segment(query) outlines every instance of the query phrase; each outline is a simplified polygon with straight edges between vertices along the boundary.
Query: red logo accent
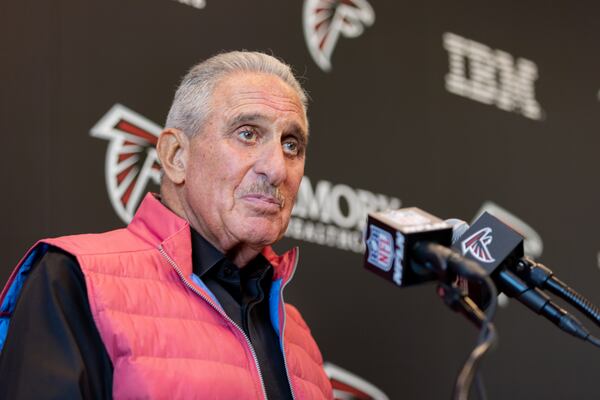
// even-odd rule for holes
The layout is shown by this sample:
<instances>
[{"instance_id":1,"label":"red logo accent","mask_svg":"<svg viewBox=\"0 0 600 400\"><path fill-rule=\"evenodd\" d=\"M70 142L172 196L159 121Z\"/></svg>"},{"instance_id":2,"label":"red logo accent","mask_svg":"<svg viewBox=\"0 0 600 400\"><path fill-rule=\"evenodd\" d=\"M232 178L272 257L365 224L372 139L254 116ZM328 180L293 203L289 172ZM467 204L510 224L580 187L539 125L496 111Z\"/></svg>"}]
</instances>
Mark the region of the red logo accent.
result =
<instances>
[{"instance_id":1,"label":"red logo accent","mask_svg":"<svg viewBox=\"0 0 600 400\"><path fill-rule=\"evenodd\" d=\"M389 397L381 390L369 382L360 377L329 362L325 362L324 367L326 373L330 379L333 388L334 400L389 400Z\"/></svg>"},{"instance_id":2,"label":"red logo accent","mask_svg":"<svg viewBox=\"0 0 600 400\"><path fill-rule=\"evenodd\" d=\"M463 255L469 253L476 259L484 263L491 263L495 261L488 248L493 239L492 234L492 229L488 227L485 227L472 235L465 240L461 244Z\"/></svg>"},{"instance_id":3,"label":"red logo accent","mask_svg":"<svg viewBox=\"0 0 600 400\"><path fill-rule=\"evenodd\" d=\"M90 131L92 136L109 140L109 144L106 156L105 169L107 190L113 207L121 219L126 223L130 221L141 200L147 191L149 183L160 184L160 166L155 147L162 128L146 118L119 104L115 104Z\"/></svg>"}]
</instances>

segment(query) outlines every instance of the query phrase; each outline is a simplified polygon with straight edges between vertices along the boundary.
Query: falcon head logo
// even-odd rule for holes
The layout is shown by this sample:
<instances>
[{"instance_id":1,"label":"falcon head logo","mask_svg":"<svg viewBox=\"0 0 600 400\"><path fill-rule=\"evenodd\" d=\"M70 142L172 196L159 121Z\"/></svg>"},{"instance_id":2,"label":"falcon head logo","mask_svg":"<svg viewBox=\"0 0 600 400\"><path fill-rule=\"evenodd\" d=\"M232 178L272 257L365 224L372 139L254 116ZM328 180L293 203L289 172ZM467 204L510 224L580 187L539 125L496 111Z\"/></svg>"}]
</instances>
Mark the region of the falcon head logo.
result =
<instances>
[{"instance_id":1,"label":"falcon head logo","mask_svg":"<svg viewBox=\"0 0 600 400\"><path fill-rule=\"evenodd\" d=\"M539 233L532 227L524 221L512 213L495 203L490 201L486 201L477 212L475 219L476 219L485 212L489 213L506 223L525 237L524 246L525 254L532 258L539 258L543 252L543 240Z\"/></svg>"},{"instance_id":2,"label":"falcon head logo","mask_svg":"<svg viewBox=\"0 0 600 400\"><path fill-rule=\"evenodd\" d=\"M362 34L365 26L370 26L374 23L375 15L372 6L365 0L305 0L304 4L303 19L305 37L312 58L321 69L327 72L331 70L331 56L339 38L340 34L349 38L355 38Z\"/></svg>"},{"instance_id":3,"label":"falcon head logo","mask_svg":"<svg viewBox=\"0 0 600 400\"><path fill-rule=\"evenodd\" d=\"M470 236L461 243L463 256L469 253L476 259L484 263L491 263L495 261L488 248L493 239L492 233L492 229L488 227L485 227Z\"/></svg>"},{"instance_id":4,"label":"falcon head logo","mask_svg":"<svg viewBox=\"0 0 600 400\"><path fill-rule=\"evenodd\" d=\"M126 223L130 222L142 198L148 190L148 184L160 184L160 167L155 146L162 128L146 118L119 104L115 104L96 124L91 130L91 136L109 140L105 164L105 171L107 190L113 207L121 219Z\"/></svg>"}]
</instances>

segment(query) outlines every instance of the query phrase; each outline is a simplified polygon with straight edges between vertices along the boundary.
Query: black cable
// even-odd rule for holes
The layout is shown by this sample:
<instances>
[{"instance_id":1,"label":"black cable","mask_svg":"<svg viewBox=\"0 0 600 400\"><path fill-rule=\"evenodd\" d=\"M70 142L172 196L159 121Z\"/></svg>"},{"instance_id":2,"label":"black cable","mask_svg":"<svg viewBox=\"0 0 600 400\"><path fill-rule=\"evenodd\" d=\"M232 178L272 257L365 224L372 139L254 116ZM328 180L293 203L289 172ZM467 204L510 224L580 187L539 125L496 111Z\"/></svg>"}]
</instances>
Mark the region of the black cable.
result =
<instances>
[{"instance_id":1,"label":"black cable","mask_svg":"<svg viewBox=\"0 0 600 400\"><path fill-rule=\"evenodd\" d=\"M460 312L478 327L480 331L476 345L465 362L458 375L454 389L453 400L467 400L478 365L482 358L497 340L496 330L492 322L496 312L498 292L495 285L491 279L479 265L444 247L433 243L427 245L415 246L415 253L421 257L420 261L426 269L435 273L440 281L438 293L444 300L445 304L455 311ZM490 297L490 303L484 313L475 302L466 295L465 291L455 285L457 276L470 280L480 281L488 289ZM480 397L485 398L485 394L480 394Z\"/></svg>"},{"instance_id":2,"label":"black cable","mask_svg":"<svg viewBox=\"0 0 600 400\"><path fill-rule=\"evenodd\" d=\"M600 326L600 310L590 301L583 296L573 290L555 277L551 277L546 283L545 287L552 293L558 296L573 306L590 319L598 326Z\"/></svg>"},{"instance_id":3,"label":"black cable","mask_svg":"<svg viewBox=\"0 0 600 400\"><path fill-rule=\"evenodd\" d=\"M490 304L486 310L484 319L482 320L480 332L476 346L470 354L459 374L456 381L453 399L458 400L467 400L474 376L478 366L482 358L497 340L496 330L492 322L497 306L497 291L495 286L489 277L479 277L486 285L490 293ZM474 302L470 301L467 306L472 308L481 312L479 308ZM470 300L468 297L466 299Z\"/></svg>"},{"instance_id":4,"label":"black cable","mask_svg":"<svg viewBox=\"0 0 600 400\"><path fill-rule=\"evenodd\" d=\"M482 358L496 341L497 337L494 325L490 323L484 328L482 329L486 331L486 336L483 342L477 344L466 361L456 381L455 390L453 397L454 400L467 400L475 373Z\"/></svg>"},{"instance_id":5,"label":"black cable","mask_svg":"<svg viewBox=\"0 0 600 400\"><path fill-rule=\"evenodd\" d=\"M540 290L536 285L525 282L526 278L522 279L508 269L501 269L494 279L500 289L507 295L516 299L531 310L547 319L562 330L586 342L591 335L587 328L572 315L554 303L549 296Z\"/></svg>"},{"instance_id":6,"label":"black cable","mask_svg":"<svg viewBox=\"0 0 600 400\"><path fill-rule=\"evenodd\" d=\"M566 284L554 276L553 272L543 264L538 263L527 257L523 257L514 267L516 273L530 284L542 289L546 289L564 300L573 306L590 319L598 326L600 326L600 309L586 298L572 289Z\"/></svg>"}]
</instances>

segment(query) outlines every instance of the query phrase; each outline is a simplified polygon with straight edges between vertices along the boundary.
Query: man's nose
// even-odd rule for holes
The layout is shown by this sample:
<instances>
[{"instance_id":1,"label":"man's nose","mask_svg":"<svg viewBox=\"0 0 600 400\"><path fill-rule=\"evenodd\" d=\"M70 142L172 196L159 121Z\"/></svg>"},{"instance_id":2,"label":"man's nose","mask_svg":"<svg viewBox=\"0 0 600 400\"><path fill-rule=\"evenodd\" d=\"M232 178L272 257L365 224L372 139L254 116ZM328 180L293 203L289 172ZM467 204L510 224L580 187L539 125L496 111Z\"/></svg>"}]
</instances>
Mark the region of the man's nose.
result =
<instances>
[{"instance_id":1,"label":"man's nose","mask_svg":"<svg viewBox=\"0 0 600 400\"><path fill-rule=\"evenodd\" d=\"M255 171L257 174L261 174L267 177L268 181L271 185L277 186L284 182L287 176L286 159L281 143L274 141L268 143L268 145L264 146L258 160L255 165Z\"/></svg>"}]
</instances>

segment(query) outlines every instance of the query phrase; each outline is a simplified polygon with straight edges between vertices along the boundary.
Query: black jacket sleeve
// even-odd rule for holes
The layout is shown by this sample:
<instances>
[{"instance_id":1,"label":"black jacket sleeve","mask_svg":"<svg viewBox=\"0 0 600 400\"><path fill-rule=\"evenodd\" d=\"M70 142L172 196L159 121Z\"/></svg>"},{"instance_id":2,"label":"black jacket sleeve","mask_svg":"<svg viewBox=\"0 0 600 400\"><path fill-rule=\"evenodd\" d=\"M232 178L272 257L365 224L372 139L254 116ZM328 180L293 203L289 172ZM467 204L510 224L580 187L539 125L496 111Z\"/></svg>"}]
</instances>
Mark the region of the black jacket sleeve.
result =
<instances>
[{"instance_id":1,"label":"black jacket sleeve","mask_svg":"<svg viewBox=\"0 0 600 400\"><path fill-rule=\"evenodd\" d=\"M0 399L110 399L112 395L112 383L113 367L92 317L86 290L85 280L77 261L73 256L56 248L50 248L46 254L38 260L25 283L11 319L5 345L0 356Z\"/></svg>"}]
</instances>

